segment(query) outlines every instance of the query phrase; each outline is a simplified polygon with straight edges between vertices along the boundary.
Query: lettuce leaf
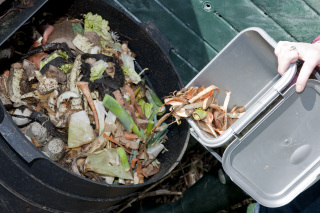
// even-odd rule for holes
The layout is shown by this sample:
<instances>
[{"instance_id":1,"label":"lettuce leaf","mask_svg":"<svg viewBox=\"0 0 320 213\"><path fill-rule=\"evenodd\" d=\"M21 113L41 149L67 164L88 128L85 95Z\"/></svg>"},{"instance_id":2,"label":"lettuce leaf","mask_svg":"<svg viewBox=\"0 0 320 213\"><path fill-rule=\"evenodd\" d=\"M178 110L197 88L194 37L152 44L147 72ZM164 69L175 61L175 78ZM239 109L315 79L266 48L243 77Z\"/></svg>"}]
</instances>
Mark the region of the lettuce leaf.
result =
<instances>
[{"instance_id":1,"label":"lettuce leaf","mask_svg":"<svg viewBox=\"0 0 320 213\"><path fill-rule=\"evenodd\" d=\"M67 59L68 57L67 53L63 51L57 51L53 53L44 60L42 62L41 60L39 66L39 70L40 70L48 63L54 59L58 57L61 57Z\"/></svg>"},{"instance_id":2,"label":"lettuce leaf","mask_svg":"<svg viewBox=\"0 0 320 213\"><path fill-rule=\"evenodd\" d=\"M93 46L93 44L89 42L89 40L87 38L80 34L77 34L75 38L73 39L72 43L81 51L85 53L88 53L89 51Z\"/></svg>"},{"instance_id":3,"label":"lettuce leaf","mask_svg":"<svg viewBox=\"0 0 320 213\"><path fill-rule=\"evenodd\" d=\"M102 60L98 60L100 61L95 62L92 67L91 70L90 77L90 81L93 81L99 79L102 75L108 66L108 64Z\"/></svg>"},{"instance_id":4,"label":"lettuce leaf","mask_svg":"<svg viewBox=\"0 0 320 213\"><path fill-rule=\"evenodd\" d=\"M139 76L135 70L134 65L134 58L130 56L122 53L120 57L123 63L123 64L122 68L125 75L129 77L129 78L133 83L137 84L141 81L141 77Z\"/></svg>"},{"instance_id":5,"label":"lettuce leaf","mask_svg":"<svg viewBox=\"0 0 320 213\"><path fill-rule=\"evenodd\" d=\"M79 111L79 112L72 114L70 118L68 134L68 144L69 148L74 148L79 147L85 144L92 142L95 138L94 132L92 127L91 127L89 118L86 112L84 111Z\"/></svg>"},{"instance_id":6,"label":"lettuce leaf","mask_svg":"<svg viewBox=\"0 0 320 213\"><path fill-rule=\"evenodd\" d=\"M132 180L133 179L130 173L131 172L126 172L123 165L120 160L119 156L116 150L114 149L107 149L109 150L104 150L89 154L88 155L85 164L85 171L92 171L98 174L111 176L114 177L118 177L124 179L128 179Z\"/></svg>"},{"instance_id":7,"label":"lettuce leaf","mask_svg":"<svg viewBox=\"0 0 320 213\"><path fill-rule=\"evenodd\" d=\"M91 32L95 32L102 37L107 40L112 40L112 38L109 32L107 31L109 30L108 21L103 19L100 15L96 14L94 15L90 12L85 15L84 26L84 33Z\"/></svg>"}]
</instances>

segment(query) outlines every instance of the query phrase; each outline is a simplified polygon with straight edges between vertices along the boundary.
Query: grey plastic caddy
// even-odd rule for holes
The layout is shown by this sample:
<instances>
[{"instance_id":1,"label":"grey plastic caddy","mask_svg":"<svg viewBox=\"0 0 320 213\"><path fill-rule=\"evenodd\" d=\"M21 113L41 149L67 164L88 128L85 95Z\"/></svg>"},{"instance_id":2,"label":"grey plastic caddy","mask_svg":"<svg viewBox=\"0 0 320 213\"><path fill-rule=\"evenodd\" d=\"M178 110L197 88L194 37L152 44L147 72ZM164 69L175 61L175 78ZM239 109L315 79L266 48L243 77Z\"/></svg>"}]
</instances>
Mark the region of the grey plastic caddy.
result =
<instances>
[{"instance_id":1,"label":"grey plastic caddy","mask_svg":"<svg viewBox=\"0 0 320 213\"><path fill-rule=\"evenodd\" d=\"M221 161L225 171L236 184L261 204L268 207L279 207L288 203L319 179L320 169L320 82L316 80L309 80L306 89L301 93L295 93L295 85L288 86L296 73L297 65L292 63L282 78L277 71L277 61L274 51L276 43L266 32L259 28L249 28L239 33L193 80L186 86L208 86L213 84L219 87L222 93L218 97L218 103L223 103L225 96L223 92L227 90L232 92L228 111L235 105L240 106L245 106L246 110L245 114L239 119L218 138L214 138L200 130L192 119L188 119L191 129L191 134L214 155ZM222 147L227 147L222 158L209 147Z\"/></svg>"}]
</instances>

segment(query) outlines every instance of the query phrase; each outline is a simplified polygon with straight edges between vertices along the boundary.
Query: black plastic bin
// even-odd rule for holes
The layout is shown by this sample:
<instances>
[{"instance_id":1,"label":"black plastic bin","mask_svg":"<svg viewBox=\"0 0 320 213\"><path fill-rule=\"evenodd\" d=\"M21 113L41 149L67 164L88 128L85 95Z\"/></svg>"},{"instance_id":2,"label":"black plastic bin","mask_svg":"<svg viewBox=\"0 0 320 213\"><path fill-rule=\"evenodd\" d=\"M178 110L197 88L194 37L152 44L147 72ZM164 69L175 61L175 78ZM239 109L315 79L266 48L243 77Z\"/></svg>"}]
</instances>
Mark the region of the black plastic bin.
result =
<instances>
[{"instance_id":1,"label":"black plastic bin","mask_svg":"<svg viewBox=\"0 0 320 213\"><path fill-rule=\"evenodd\" d=\"M72 173L50 160L33 146L23 135L16 126L2 104L0 104L0 129L1 133L0 140L0 163L2 170L0 174L0 212L41 212L46 211L53 212L105 212L115 207L125 199L132 196L145 187L159 180L172 171L183 155L189 139L189 127L187 122L170 127L169 138L165 145L169 151L159 156L161 167L160 172L147 180L142 184L125 186L121 185L111 185L95 182ZM90 12L99 14L109 22L110 28L128 37L130 48L137 54L136 59L143 68L148 67L150 71L146 74L149 82L157 93L161 97L181 88L181 82L166 53L162 51L155 40L148 35L143 27L147 25L137 23L131 18L111 6L104 1L77 0L72 2L50 1L40 10L51 11L74 18L81 18L81 15Z\"/></svg>"}]
</instances>

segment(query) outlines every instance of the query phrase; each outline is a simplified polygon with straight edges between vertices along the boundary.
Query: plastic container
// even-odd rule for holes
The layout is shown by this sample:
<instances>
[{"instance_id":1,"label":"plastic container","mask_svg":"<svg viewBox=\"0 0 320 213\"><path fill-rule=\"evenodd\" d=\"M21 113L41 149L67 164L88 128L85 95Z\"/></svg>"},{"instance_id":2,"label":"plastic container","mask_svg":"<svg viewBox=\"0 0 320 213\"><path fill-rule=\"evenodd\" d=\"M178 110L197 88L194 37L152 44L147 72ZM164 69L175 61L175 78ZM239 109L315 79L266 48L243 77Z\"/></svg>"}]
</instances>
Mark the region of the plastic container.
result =
<instances>
[{"instance_id":1,"label":"plastic container","mask_svg":"<svg viewBox=\"0 0 320 213\"><path fill-rule=\"evenodd\" d=\"M221 161L225 171L236 184L261 204L268 207L279 207L288 203L319 179L320 167L320 147L318 140L320 136L318 132L320 116L320 82L315 80L309 80L307 87L302 93L296 93L294 84L288 89L286 88L296 73L296 64L291 64L285 74L281 77L277 72L277 60L274 54L274 48L277 43L260 28L248 28L237 35L187 86L208 86L213 84L219 87L221 91L227 90L231 91L230 108L234 106L245 106L246 110L245 114L239 119L218 138L214 138L200 130L192 119L187 119L191 127L191 134L214 155ZM209 147L227 147L222 158ZM225 96L221 95L219 103L223 102Z\"/></svg>"}]
</instances>

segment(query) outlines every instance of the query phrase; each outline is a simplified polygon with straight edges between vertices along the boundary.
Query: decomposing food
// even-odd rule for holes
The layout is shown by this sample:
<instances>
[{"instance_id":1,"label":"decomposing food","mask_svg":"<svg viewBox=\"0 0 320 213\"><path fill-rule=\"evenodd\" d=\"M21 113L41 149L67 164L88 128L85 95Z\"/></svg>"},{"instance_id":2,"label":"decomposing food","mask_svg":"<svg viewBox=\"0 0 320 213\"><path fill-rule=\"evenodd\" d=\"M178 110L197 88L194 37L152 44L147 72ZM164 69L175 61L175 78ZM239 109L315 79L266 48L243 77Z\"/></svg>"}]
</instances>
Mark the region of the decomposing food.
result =
<instances>
[{"instance_id":1,"label":"decomposing food","mask_svg":"<svg viewBox=\"0 0 320 213\"><path fill-rule=\"evenodd\" d=\"M228 113L227 110L228 106L231 95L231 91L226 91L226 96L224 102L222 106L219 105L217 101L217 96L220 91L220 89L214 85L211 85L207 87L197 87L183 88L182 90L175 92L171 95L165 98L165 105L171 105L170 109L171 113L178 121L182 118L193 118L197 122L200 129L210 134L215 137L217 137L222 134L238 119L244 114L245 108L243 107L234 106Z\"/></svg>"},{"instance_id":2,"label":"decomposing food","mask_svg":"<svg viewBox=\"0 0 320 213\"><path fill-rule=\"evenodd\" d=\"M52 160L80 175L98 181L104 181L111 184L123 183L128 184L136 184L143 183L145 179L159 172L161 165L157 158L160 153L166 151L165 144L168 124L163 123L164 119L156 118L164 113L163 104L151 88L145 84L142 74L146 69L138 74L135 67L135 55L130 49L130 45L127 41L120 42L120 36L111 30L107 21L97 14L88 13L84 16L84 20L60 20L52 26L48 25L40 27L41 31L36 33L38 35L29 51L25 53L21 60L12 64L10 71L6 71L1 77L0 97L17 125L30 141L40 150Z\"/></svg>"}]
</instances>

